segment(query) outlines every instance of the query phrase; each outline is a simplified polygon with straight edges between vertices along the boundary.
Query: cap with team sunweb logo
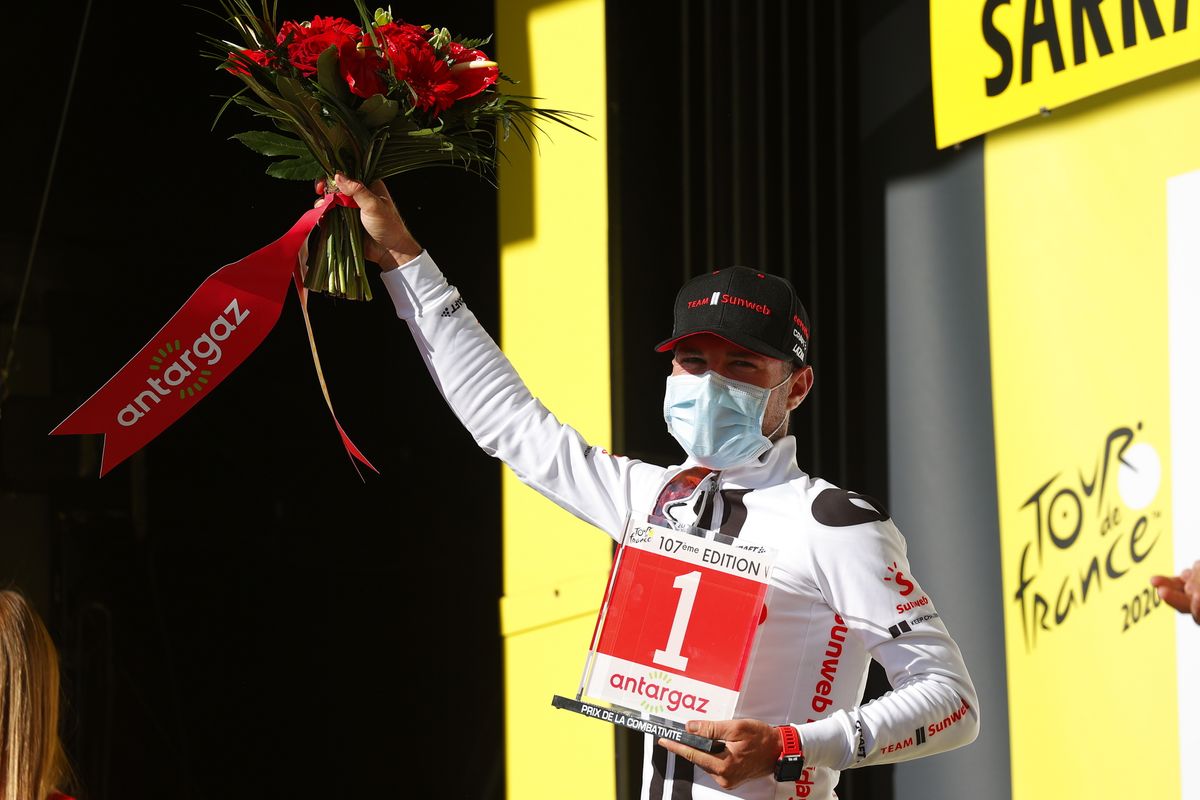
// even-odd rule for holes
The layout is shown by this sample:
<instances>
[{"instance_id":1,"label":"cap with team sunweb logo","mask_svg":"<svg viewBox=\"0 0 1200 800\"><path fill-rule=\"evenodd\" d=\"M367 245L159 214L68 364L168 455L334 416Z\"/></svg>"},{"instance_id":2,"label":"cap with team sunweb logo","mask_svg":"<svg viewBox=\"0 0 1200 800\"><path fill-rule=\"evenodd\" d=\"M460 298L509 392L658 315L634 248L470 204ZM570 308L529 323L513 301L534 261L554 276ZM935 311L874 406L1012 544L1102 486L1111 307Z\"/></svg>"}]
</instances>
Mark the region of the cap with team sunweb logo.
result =
<instances>
[{"instance_id":1,"label":"cap with team sunweb logo","mask_svg":"<svg viewBox=\"0 0 1200 800\"><path fill-rule=\"evenodd\" d=\"M710 333L759 354L806 366L810 336L810 323L808 315L788 279L740 266L734 266L699 276L687 282L677 294L674 311L674 325L671 337L656 346L658 352L670 351L682 338L701 333Z\"/></svg>"}]
</instances>

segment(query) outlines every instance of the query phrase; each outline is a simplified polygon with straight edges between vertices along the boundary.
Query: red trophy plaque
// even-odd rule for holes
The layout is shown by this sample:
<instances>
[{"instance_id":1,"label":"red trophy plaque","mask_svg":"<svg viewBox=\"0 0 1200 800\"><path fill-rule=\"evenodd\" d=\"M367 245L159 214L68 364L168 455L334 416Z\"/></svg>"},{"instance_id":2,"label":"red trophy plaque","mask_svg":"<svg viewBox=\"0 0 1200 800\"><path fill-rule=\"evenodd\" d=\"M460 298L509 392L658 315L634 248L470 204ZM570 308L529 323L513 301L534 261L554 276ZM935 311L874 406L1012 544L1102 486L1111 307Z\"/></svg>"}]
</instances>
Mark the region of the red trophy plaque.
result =
<instances>
[{"instance_id":1,"label":"red trophy plaque","mask_svg":"<svg viewBox=\"0 0 1200 800\"><path fill-rule=\"evenodd\" d=\"M576 698L554 696L553 705L614 724L677 741L712 753L721 750L721 742L687 733L684 722L699 719L722 720L732 718L763 610L769 572L776 551L696 528L683 532L649 522L628 524L614 564Z\"/></svg>"}]
</instances>

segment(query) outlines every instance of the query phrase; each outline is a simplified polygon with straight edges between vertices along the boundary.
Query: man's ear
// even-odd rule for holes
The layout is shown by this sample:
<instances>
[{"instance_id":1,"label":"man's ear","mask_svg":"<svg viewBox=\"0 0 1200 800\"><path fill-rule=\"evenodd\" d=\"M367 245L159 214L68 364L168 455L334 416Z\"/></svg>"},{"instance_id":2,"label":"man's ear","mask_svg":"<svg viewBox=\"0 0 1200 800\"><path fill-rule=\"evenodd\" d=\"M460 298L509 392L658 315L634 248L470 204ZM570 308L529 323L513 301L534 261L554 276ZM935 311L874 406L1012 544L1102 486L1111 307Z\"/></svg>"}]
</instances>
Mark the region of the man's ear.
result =
<instances>
[{"instance_id":1,"label":"man's ear","mask_svg":"<svg viewBox=\"0 0 1200 800\"><path fill-rule=\"evenodd\" d=\"M814 379L814 374L811 366L806 366L796 371L794 378L788 397L788 410L791 411L796 409L803 401L811 389Z\"/></svg>"}]
</instances>

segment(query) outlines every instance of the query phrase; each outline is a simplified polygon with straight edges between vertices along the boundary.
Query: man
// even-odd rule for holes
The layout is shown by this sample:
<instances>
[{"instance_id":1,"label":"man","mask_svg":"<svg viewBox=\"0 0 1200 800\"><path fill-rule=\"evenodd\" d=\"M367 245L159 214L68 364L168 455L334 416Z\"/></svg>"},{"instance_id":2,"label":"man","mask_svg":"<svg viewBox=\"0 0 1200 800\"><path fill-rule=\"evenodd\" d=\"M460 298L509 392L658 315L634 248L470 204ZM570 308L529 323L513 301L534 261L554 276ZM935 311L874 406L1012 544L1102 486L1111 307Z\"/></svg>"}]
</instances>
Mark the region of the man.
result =
<instances>
[{"instance_id":1,"label":"man","mask_svg":"<svg viewBox=\"0 0 1200 800\"><path fill-rule=\"evenodd\" d=\"M1178 576L1155 575L1149 581L1157 590L1160 597L1179 612L1185 614L1190 613L1197 625L1200 625L1200 560L1197 560L1192 567L1183 569Z\"/></svg>"},{"instance_id":2,"label":"man","mask_svg":"<svg viewBox=\"0 0 1200 800\"><path fill-rule=\"evenodd\" d=\"M960 654L929 599L910 575L903 539L877 503L805 475L795 463L795 440L787 434L788 417L812 387L813 373L807 363L808 317L788 282L744 267L724 270L689 281L677 298L674 334L658 348L674 352L664 408L669 429L690 455L683 467L665 468L607 454L558 421L528 391L510 364L408 231L381 182L369 188L338 175L338 190L357 201L368 237L367 257L381 264L383 279L444 397L487 454L501 458L522 480L566 509L619 540L628 514L664 516L677 525L695 525L777 549L765 611L734 719L688 723L695 732L725 741L724 751L712 755L663 739L646 748L643 798L832 798L840 769L919 757L968 744L979 730L976 695ZM859 706L871 657L883 664L894 688L887 696Z\"/></svg>"}]
</instances>

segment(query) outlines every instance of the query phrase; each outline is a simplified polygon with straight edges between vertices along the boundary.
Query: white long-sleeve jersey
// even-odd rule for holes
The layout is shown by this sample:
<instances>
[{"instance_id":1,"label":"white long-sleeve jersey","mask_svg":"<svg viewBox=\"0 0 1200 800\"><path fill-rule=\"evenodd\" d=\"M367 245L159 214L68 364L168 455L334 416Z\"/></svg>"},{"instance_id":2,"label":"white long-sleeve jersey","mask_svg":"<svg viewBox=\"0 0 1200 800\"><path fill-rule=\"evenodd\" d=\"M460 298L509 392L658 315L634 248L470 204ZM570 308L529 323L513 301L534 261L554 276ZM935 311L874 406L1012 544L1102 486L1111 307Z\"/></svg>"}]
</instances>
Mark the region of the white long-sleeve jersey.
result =
<instances>
[{"instance_id":1,"label":"white long-sleeve jersey","mask_svg":"<svg viewBox=\"0 0 1200 800\"><path fill-rule=\"evenodd\" d=\"M778 550L769 579L766 620L760 627L734 716L798 727L807 765L799 782L779 784L767 775L726 792L705 773L647 740L642 797L657 800L668 798L774 800L833 797L840 769L923 757L967 744L978 734L979 717L976 694L958 649L930 599L910 572L904 539L879 503L805 474L795 463L795 439L786 436L754 462L704 476L687 497L669 504L664 512L677 519ZM426 252L382 277L401 318L406 320L434 380L452 409L485 452L504 461L524 483L619 541L627 515L651 513L670 479L692 464L666 468L611 454L588 444L577 431L559 422L528 390L512 366ZM860 704L871 658L882 664L894 690L866 704Z\"/></svg>"}]
</instances>

